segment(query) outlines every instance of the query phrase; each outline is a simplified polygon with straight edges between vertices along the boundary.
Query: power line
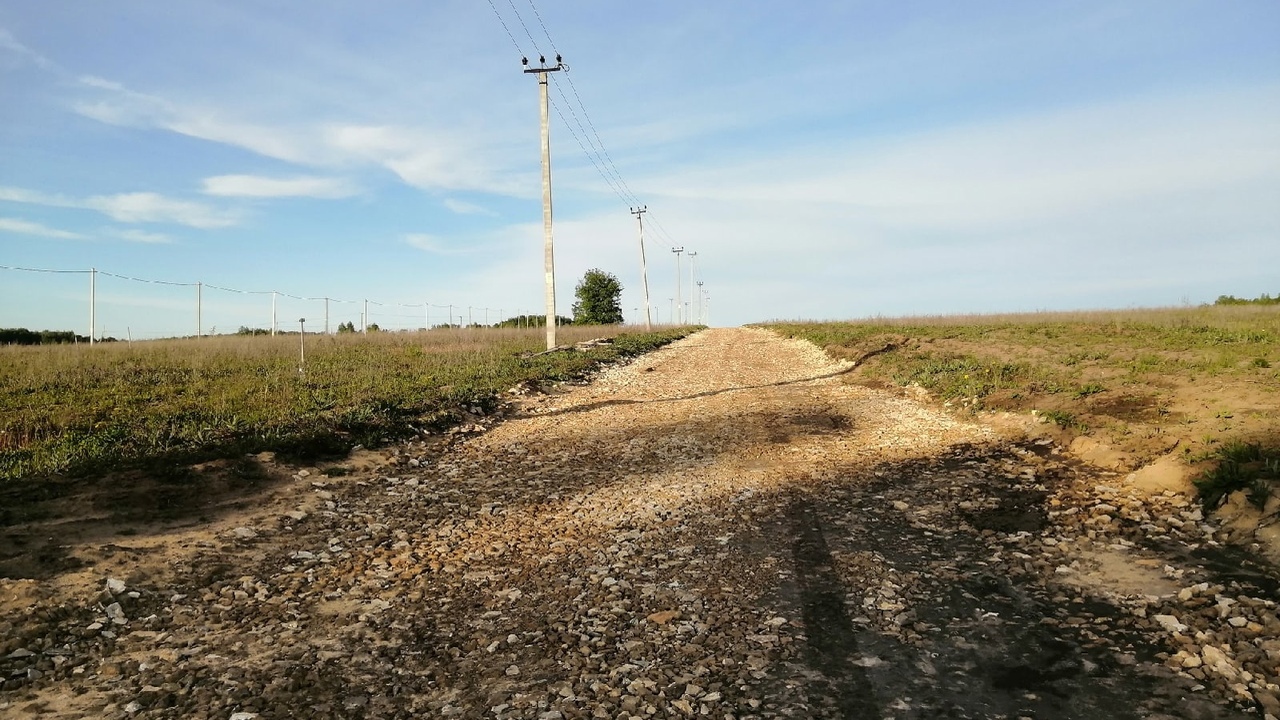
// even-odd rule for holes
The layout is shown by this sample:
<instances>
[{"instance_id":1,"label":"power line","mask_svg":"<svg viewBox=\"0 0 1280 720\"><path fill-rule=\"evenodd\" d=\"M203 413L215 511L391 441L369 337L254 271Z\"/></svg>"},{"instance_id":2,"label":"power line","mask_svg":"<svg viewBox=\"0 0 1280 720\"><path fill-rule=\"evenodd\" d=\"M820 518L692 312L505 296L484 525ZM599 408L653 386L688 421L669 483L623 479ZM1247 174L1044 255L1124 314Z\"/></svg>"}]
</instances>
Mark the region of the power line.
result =
<instances>
[{"instance_id":1,"label":"power line","mask_svg":"<svg viewBox=\"0 0 1280 720\"><path fill-rule=\"evenodd\" d=\"M0 265L0 269L40 273L63 274L87 274L93 272L92 270L65 270L21 267L14 266Z\"/></svg>"},{"instance_id":2,"label":"power line","mask_svg":"<svg viewBox=\"0 0 1280 720\"><path fill-rule=\"evenodd\" d=\"M601 154L613 171L619 182L631 197L633 201L638 202L638 199L630 189L622 178L620 173L604 145L603 141L595 127L585 106L569 74L566 74L566 79L578 103L589 126L599 145Z\"/></svg>"},{"instance_id":3,"label":"power line","mask_svg":"<svg viewBox=\"0 0 1280 720\"><path fill-rule=\"evenodd\" d=\"M556 85L557 93L571 117L566 117L558 103L556 107L556 112L580 149L609 188L628 207L644 205L637 194L629 186L609 152L569 72L563 74L573 96L572 102L560 85ZM530 8L558 61L559 57L557 46L533 0L528 0ZM508 0L509 6L535 50L542 55L538 44L513 0ZM672 246L677 244L671 234L654 215L649 216L656 234ZM506 22L493 1L489 0L490 7L518 52L523 52Z\"/></svg>"},{"instance_id":4,"label":"power line","mask_svg":"<svg viewBox=\"0 0 1280 720\"><path fill-rule=\"evenodd\" d=\"M563 91L557 86L558 91L586 140L585 146L580 139L577 143L595 166L597 170L623 202L630 206L643 204L625 181L608 151L572 79L571 73L566 72L565 78L576 101L577 106L581 111L582 119L578 119L578 113ZM555 43L533 0L528 1L553 51L557 52ZM587 150L586 144L591 146L595 153ZM509 0L513 7L515 11L513 0Z\"/></svg>"},{"instance_id":5,"label":"power line","mask_svg":"<svg viewBox=\"0 0 1280 720\"><path fill-rule=\"evenodd\" d=\"M564 115L559 105L555 106L557 114L561 119L570 134L583 152L595 168L597 172L619 199L625 203L629 202L622 192L621 188L617 186L595 158L586 148L582 140Z\"/></svg>"},{"instance_id":6,"label":"power line","mask_svg":"<svg viewBox=\"0 0 1280 720\"><path fill-rule=\"evenodd\" d=\"M556 45L552 39L542 18L533 0L529 0L529 3L538 22L547 38L553 52L558 52Z\"/></svg>"},{"instance_id":7,"label":"power line","mask_svg":"<svg viewBox=\"0 0 1280 720\"><path fill-rule=\"evenodd\" d=\"M502 16L498 11L493 1L494 0L489 0L489 4L504 30L516 49L518 54L523 55L523 52Z\"/></svg>"},{"instance_id":8,"label":"power line","mask_svg":"<svg viewBox=\"0 0 1280 720\"><path fill-rule=\"evenodd\" d=\"M543 55L538 46L537 42L533 37L519 12L516 7L513 0L508 0L508 3L520 24L524 30L535 50L539 55Z\"/></svg>"},{"instance_id":9,"label":"power line","mask_svg":"<svg viewBox=\"0 0 1280 720\"><path fill-rule=\"evenodd\" d=\"M121 275L101 270L96 270L98 274L137 282L173 286L179 286L194 287L201 283L188 283L159 280L146 279L129 276Z\"/></svg>"}]
</instances>

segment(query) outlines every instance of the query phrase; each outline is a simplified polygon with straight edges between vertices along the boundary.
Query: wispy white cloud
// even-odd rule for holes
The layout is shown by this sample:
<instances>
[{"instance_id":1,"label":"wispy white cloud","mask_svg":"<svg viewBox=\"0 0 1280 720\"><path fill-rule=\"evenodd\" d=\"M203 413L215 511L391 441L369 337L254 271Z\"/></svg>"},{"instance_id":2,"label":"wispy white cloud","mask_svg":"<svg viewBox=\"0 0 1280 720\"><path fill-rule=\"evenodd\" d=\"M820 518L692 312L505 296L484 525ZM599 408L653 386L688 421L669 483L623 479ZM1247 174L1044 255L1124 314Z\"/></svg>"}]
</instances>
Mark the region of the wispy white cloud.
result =
<instances>
[{"instance_id":1,"label":"wispy white cloud","mask_svg":"<svg viewBox=\"0 0 1280 720\"><path fill-rule=\"evenodd\" d=\"M91 75L78 77L79 84L95 92L95 97L74 101L70 107L78 114L107 124L128 127L157 128L197 138L244 148L267 157L299 163L312 163L318 159L303 140L302 134L293 129L268 127L227 118L225 112L215 108L178 104L156 95L135 91L118 82Z\"/></svg>"},{"instance_id":2,"label":"wispy white cloud","mask_svg":"<svg viewBox=\"0 0 1280 720\"><path fill-rule=\"evenodd\" d=\"M435 235L423 233L412 233L402 236L403 243L415 248L435 255L446 256L457 256L468 255L483 252L485 248L474 244L460 246L457 241L450 241Z\"/></svg>"},{"instance_id":3,"label":"wispy white cloud","mask_svg":"<svg viewBox=\"0 0 1280 720\"><path fill-rule=\"evenodd\" d=\"M227 227L237 224L237 218L225 211L219 210L197 202L173 199L152 192L135 192L122 194L94 196L85 200L85 206L97 210L118 221L134 223L174 223L204 229Z\"/></svg>"},{"instance_id":4,"label":"wispy white cloud","mask_svg":"<svg viewBox=\"0 0 1280 720\"><path fill-rule=\"evenodd\" d=\"M240 218L234 213L197 202L170 198L153 192L139 192L108 195L98 195L83 199L73 198L58 194L50 194L14 187L0 187L0 201L6 201L55 207L95 210L119 222L136 223L171 223L204 229L227 227L237 224Z\"/></svg>"},{"instance_id":5,"label":"wispy white cloud","mask_svg":"<svg viewBox=\"0 0 1280 720\"><path fill-rule=\"evenodd\" d=\"M5 201L54 207L65 207L69 208L84 207L82 203L62 195L43 193L22 188L4 186L0 186L0 201Z\"/></svg>"},{"instance_id":6,"label":"wispy white cloud","mask_svg":"<svg viewBox=\"0 0 1280 720\"><path fill-rule=\"evenodd\" d=\"M1280 88L1264 87L1169 98L1160 97L1094 105L868 141L855 139L825 147L742 159L641 183L668 197L747 203L829 204L853 210L861 220L885 227L957 230L1016 226L1127 205L1143 198L1266 178L1280 179L1280 147L1274 143L1274 117L1280 114Z\"/></svg>"},{"instance_id":7,"label":"wispy white cloud","mask_svg":"<svg viewBox=\"0 0 1280 720\"><path fill-rule=\"evenodd\" d=\"M169 235L135 229L120 229L111 231L111 235L131 242L149 244L171 244L175 241Z\"/></svg>"},{"instance_id":8,"label":"wispy white cloud","mask_svg":"<svg viewBox=\"0 0 1280 720\"><path fill-rule=\"evenodd\" d=\"M137 92L117 82L95 76L81 76L78 83L96 96L73 102L72 109L80 115L111 125L160 129L208 141L243 148L266 157L310 167L374 166L392 172L407 184L421 189L482 191L514 196L532 196L537 192L536 176L512 173L505 153L466 130L433 127L292 120L280 122L251 122L233 116L225 108L178 103L157 95Z\"/></svg>"},{"instance_id":9,"label":"wispy white cloud","mask_svg":"<svg viewBox=\"0 0 1280 720\"><path fill-rule=\"evenodd\" d=\"M74 240L80 240L89 239L85 235L78 233L53 228L37 223L14 218L8 218L0 217L0 232L4 232L57 239Z\"/></svg>"},{"instance_id":10,"label":"wispy white cloud","mask_svg":"<svg viewBox=\"0 0 1280 720\"><path fill-rule=\"evenodd\" d=\"M409 185L423 189L438 190L476 190L515 196L532 196L532 189L536 189L536 179L505 171L491 158L492 150L487 151L464 132L394 126L344 124L325 127L320 140L327 152L339 154L347 162L362 161L388 169Z\"/></svg>"},{"instance_id":11,"label":"wispy white cloud","mask_svg":"<svg viewBox=\"0 0 1280 720\"><path fill-rule=\"evenodd\" d=\"M335 199L349 197L358 193L358 189L351 183L343 179L308 176L303 176L288 178L278 178L248 175L223 175L206 178L203 182L205 194L226 197L280 198L285 197L304 197L324 199Z\"/></svg>"},{"instance_id":12,"label":"wispy white cloud","mask_svg":"<svg viewBox=\"0 0 1280 720\"><path fill-rule=\"evenodd\" d=\"M463 215L475 215L496 216L497 213L483 206L451 198L447 198L443 201L443 205L452 212Z\"/></svg>"},{"instance_id":13,"label":"wispy white cloud","mask_svg":"<svg viewBox=\"0 0 1280 720\"><path fill-rule=\"evenodd\" d=\"M11 32L4 28L0 28L0 50L30 61L42 69L49 70L56 69L56 65L50 60L41 54L31 49L19 41Z\"/></svg>"}]
</instances>

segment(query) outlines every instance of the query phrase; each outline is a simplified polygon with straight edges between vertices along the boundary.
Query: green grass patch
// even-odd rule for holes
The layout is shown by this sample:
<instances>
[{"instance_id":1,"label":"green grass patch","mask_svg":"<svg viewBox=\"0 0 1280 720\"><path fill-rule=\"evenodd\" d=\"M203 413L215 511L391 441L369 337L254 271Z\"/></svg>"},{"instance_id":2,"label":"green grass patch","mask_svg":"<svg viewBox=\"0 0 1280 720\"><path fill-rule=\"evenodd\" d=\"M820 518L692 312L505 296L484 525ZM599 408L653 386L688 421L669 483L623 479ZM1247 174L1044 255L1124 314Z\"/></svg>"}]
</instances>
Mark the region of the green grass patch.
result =
<instances>
[{"instance_id":1,"label":"green grass patch","mask_svg":"<svg viewBox=\"0 0 1280 720\"><path fill-rule=\"evenodd\" d=\"M1223 444L1208 454L1207 458L1216 461L1215 466L1193 481L1202 502L1207 509L1217 508L1234 492L1244 490L1250 503L1260 509L1264 507L1280 478L1280 448L1265 448L1257 443L1233 441Z\"/></svg>"},{"instance_id":2,"label":"green grass patch","mask_svg":"<svg viewBox=\"0 0 1280 720\"><path fill-rule=\"evenodd\" d=\"M299 337L250 336L152 342L0 348L0 481L42 475L92 473L140 463L171 464L270 450L288 457L314 458L344 454L353 444L375 446L413 433L419 427L453 423L460 407L492 408L503 391L523 381L555 381L579 377L603 363L647 352L695 331L692 327L646 333L619 333L615 327L565 327L559 333L568 343L613 334L615 343L586 350L533 355L544 347L545 331L485 329L306 337L306 363L299 368Z\"/></svg>"},{"instance_id":3,"label":"green grass patch","mask_svg":"<svg viewBox=\"0 0 1280 720\"><path fill-rule=\"evenodd\" d=\"M989 360L972 355L938 355L926 353L914 353L896 357L889 361L894 381L902 385L916 384L929 390L939 397L947 400L966 399L979 406L982 400L997 390L1018 388L1024 385L1033 373L1028 365L1017 363L1007 363Z\"/></svg>"},{"instance_id":4,"label":"green grass patch","mask_svg":"<svg viewBox=\"0 0 1280 720\"><path fill-rule=\"evenodd\" d=\"M1054 409L1044 411L1040 413L1041 417L1064 429L1073 430L1083 433L1088 432L1088 425L1078 418L1075 414L1061 410Z\"/></svg>"}]
</instances>

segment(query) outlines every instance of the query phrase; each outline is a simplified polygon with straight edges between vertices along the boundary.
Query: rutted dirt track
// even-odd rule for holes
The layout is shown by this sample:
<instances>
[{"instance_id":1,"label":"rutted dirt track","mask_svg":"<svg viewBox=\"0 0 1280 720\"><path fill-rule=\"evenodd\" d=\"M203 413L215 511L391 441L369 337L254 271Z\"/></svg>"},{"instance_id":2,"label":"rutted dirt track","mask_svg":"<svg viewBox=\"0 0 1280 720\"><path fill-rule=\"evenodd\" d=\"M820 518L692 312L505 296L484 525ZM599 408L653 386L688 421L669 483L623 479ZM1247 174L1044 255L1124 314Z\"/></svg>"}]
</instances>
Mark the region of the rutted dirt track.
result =
<instances>
[{"instance_id":1,"label":"rutted dirt track","mask_svg":"<svg viewBox=\"0 0 1280 720\"><path fill-rule=\"evenodd\" d=\"M1273 569L1220 548L1193 504L1181 496L1130 497L1119 478L1073 464L1045 444L1012 441L909 400L843 382L846 369L811 346L754 329L708 330L563 394L523 396L512 419L443 450L403 446L381 466L346 477L296 476L251 510L208 527L116 540L110 548L70 548L88 564L77 576L0 583L0 715L9 716L228 718L343 717L678 718L1228 718L1274 713L1280 642Z\"/></svg>"}]
</instances>

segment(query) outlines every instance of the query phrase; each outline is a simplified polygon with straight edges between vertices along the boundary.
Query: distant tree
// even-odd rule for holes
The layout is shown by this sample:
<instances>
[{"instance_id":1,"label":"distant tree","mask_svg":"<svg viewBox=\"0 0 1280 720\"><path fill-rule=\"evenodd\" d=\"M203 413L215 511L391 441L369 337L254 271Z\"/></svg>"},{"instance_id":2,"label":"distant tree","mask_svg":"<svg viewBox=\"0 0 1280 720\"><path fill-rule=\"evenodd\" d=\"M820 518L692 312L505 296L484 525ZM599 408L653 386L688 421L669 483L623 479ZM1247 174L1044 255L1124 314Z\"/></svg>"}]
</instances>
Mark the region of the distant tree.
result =
<instances>
[{"instance_id":1,"label":"distant tree","mask_svg":"<svg viewBox=\"0 0 1280 720\"><path fill-rule=\"evenodd\" d=\"M1217 305L1271 305L1280 304L1280 295L1273 297L1266 293L1262 293L1257 299L1239 298L1229 295L1219 296L1214 304Z\"/></svg>"},{"instance_id":2,"label":"distant tree","mask_svg":"<svg viewBox=\"0 0 1280 720\"><path fill-rule=\"evenodd\" d=\"M355 333L354 323L350 322L345 323L340 323L337 330L339 334L346 333Z\"/></svg>"},{"instance_id":3,"label":"distant tree","mask_svg":"<svg viewBox=\"0 0 1280 720\"><path fill-rule=\"evenodd\" d=\"M546 321L545 315L519 315L501 321L495 324L494 327L503 328L524 328L545 327ZM556 315L557 326L562 326L571 325L575 322L572 318Z\"/></svg>"},{"instance_id":4,"label":"distant tree","mask_svg":"<svg viewBox=\"0 0 1280 720\"><path fill-rule=\"evenodd\" d=\"M78 335L71 331L56 331L48 330L34 331L24 328L1 328L0 333L0 345L29 345L52 344L66 344L89 341L89 337Z\"/></svg>"},{"instance_id":5,"label":"distant tree","mask_svg":"<svg viewBox=\"0 0 1280 720\"><path fill-rule=\"evenodd\" d=\"M381 329L377 323L367 325L366 330L368 332L379 332Z\"/></svg>"},{"instance_id":6,"label":"distant tree","mask_svg":"<svg viewBox=\"0 0 1280 720\"><path fill-rule=\"evenodd\" d=\"M616 324L624 321L620 301L622 286L616 276L598 269L592 269L587 271L574 290L577 301L573 306L574 324L587 325L595 325Z\"/></svg>"}]
</instances>

